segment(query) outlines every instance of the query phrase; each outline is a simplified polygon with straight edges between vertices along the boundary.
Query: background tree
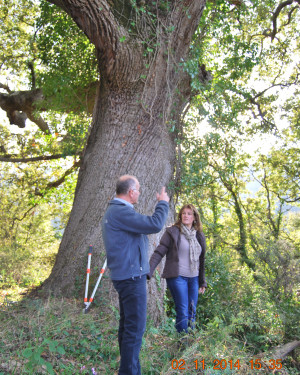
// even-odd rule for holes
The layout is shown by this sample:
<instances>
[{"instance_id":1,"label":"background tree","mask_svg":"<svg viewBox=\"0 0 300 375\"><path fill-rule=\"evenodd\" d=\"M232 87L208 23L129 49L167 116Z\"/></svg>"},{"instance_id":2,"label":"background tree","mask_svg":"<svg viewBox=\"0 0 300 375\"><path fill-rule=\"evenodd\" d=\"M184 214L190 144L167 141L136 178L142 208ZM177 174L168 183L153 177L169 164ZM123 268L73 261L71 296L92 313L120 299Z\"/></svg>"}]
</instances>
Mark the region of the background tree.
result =
<instances>
[{"instance_id":1,"label":"background tree","mask_svg":"<svg viewBox=\"0 0 300 375\"><path fill-rule=\"evenodd\" d=\"M251 157L243 150L239 150L240 141L238 137L231 137L232 132L213 131L199 137L191 124L186 124L186 136L181 148L182 169L181 174L182 184L179 199L180 204L191 200L199 208L207 237L208 247L206 262L208 289L198 306L199 326L226 332L244 342L250 348L253 344L260 351L266 349L270 343L279 343L279 331L284 334L285 340L294 340L297 336L297 286L299 282L299 249L297 224L299 213L299 204L292 198L299 180L288 163L294 164L294 158L282 158L278 163L278 158L282 153L294 156L296 138L288 140L281 134L281 139L265 154L257 153L257 158ZM289 169L288 185L275 183L282 180ZM215 346L221 340L226 340L226 335L216 335ZM168 312L172 310L172 301L168 301ZM293 202L292 206L285 203L286 197ZM285 138L285 148L281 149L281 142ZM244 251L240 254L241 243Z\"/></svg>"}]
</instances>

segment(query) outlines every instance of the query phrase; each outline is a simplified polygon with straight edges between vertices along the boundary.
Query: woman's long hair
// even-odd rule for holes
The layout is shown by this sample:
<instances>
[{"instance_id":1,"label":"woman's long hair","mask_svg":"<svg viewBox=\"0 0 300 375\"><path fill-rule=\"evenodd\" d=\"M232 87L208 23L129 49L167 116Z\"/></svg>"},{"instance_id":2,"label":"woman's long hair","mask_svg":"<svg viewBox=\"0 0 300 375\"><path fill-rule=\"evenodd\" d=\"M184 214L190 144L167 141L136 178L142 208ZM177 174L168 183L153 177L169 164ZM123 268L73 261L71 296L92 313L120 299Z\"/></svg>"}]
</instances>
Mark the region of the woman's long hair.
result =
<instances>
[{"instance_id":1,"label":"woman's long hair","mask_svg":"<svg viewBox=\"0 0 300 375\"><path fill-rule=\"evenodd\" d=\"M194 220L192 226L194 229L200 232L204 231L203 230L202 224L200 218L200 216L196 208L191 204L186 204L182 206L178 214L178 216L177 220L174 225L178 227L181 231L182 218L182 214L183 210L187 208L192 210L194 215Z\"/></svg>"}]
</instances>

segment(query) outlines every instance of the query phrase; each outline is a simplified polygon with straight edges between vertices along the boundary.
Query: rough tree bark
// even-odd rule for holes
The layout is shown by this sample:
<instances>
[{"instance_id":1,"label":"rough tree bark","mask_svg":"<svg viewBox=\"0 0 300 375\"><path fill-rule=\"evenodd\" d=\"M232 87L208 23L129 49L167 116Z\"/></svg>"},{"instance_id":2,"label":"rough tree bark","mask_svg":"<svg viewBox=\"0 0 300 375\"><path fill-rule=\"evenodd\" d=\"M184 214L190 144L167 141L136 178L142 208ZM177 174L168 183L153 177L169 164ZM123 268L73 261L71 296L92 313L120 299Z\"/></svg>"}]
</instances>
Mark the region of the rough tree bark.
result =
<instances>
[{"instance_id":1,"label":"rough tree bark","mask_svg":"<svg viewBox=\"0 0 300 375\"><path fill-rule=\"evenodd\" d=\"M116 179L121 175L127 173L135 175L141 183L141 197L137 209L144 214L152 214L155 204L155 193L164 185L168 186L173 179L176 162L176 130L179 126L182 112L190 97L190 80L182 65L188 57L190 43L197 27L205 5L205 0L148 1L144 2L113 0L109 1L97 0L48 0L66 11L74 20L96 47L101 79L97 94L92 123L79 174L73 207L51 275L44 284L44 290L69 295L74 292L76 278L84 282L88 245L92 244L98 256L93 255L93 262L101 263L105 256L101 236L101 220L109 199L113 196ZM149 285L150 302L149 312L155 322L161 319L161 303L164 290L159 288L154 279ZM150 240L152 251L160 236L152 236ZM174 219L172 209L170 215L170 222Z\"/></svg>"}]
</instances>

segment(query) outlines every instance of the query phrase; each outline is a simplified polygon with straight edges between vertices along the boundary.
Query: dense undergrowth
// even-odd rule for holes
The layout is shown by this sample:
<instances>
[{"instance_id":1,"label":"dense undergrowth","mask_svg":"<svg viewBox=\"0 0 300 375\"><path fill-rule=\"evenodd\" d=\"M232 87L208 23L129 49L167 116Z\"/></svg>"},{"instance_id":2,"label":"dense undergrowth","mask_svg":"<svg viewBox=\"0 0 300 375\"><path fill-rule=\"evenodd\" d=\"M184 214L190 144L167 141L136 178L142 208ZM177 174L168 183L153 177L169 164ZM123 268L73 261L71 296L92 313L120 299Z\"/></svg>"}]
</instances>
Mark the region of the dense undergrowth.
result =
<instances>
[{"instance_id":1,"label":"dense undergrowth","mask_svg":"<svg viewBox=\"0 0 300 375\"><path fill-rule=\"evenodd\" d=\"M0 314L1 325L0 364L0 374L95 374L108 375L117 374L119 355L117 341L118 311L112 308L111 314L101 313L99 306L94 306L88 314L83 314L82 305L75 300L48 298L47 300L26 297L21 301L9 306L2 304ZM230 323L216 317L180 340L184 343L179 347L179 339L176 335L172 317L166 318L161 327L154 327L149 320L144 339L141 354L141 362L144 375L166 374L250 374L284 374L297 375L299 368L299 352L295 352L283 361L277 360L268 352L260 352L261 342L258 346L255 339L251 341L251 335L247 335L247 330L251 331L250 317L238 315ZM254 369L262 366L259 370Z\"/></svg>"},{"instance_id":2,"label":"dense undergrowth","mask_svg":"<svg viewBox=\"0 0 300 375\"><path fill-rule=\"evenodd\" d=\"M206 256L206 276L208 284L205 294L200 296L197 308L197 329L185 337L178 338L174 326L174 307L167 291L165 303L165 316L160 327L153 326L149 318L140 357L144 375L195 374L245 375L270 374L297 375L300 370L300 348L283 351L285 356L280 356L276 348L300 341L299 308L299 230L292 235L295 243L284 241L263 242L262 251L250 254L256 266L255 272L242 262L231 246L214 248L210 246ZM43 249L32 245L32 257L18 256L18 252L3 252L1 268L10 272L1 272L0 283L0 314L1 330L0 353L0 375L45 374L61 374L68 375L85 374L112 375L117 374L119 359L117 338L118 320L118 310L106 304L100 304L101 297L97 296L89 314L83 314L82 285L78 285L77 299L42 298L38 291L26 294L30 286L38 287L50 272L54 257L50 253L42 274L36 275L37 264L42 264ZM33 236L27 244L28 248L35 239ZM103 284L100 293L104 293Z\"/></svg>"},{"instance_id":3,"label":"dense undergrowth","mask_svg":"<svg viewBox=\"0 0 300 375\"><path fill-rule=\"evenodd\" d=\"M297 375L300 369L300 346L292 351L285 351L283 358L279 355L277 349L293 342L298 342L300 337L298 277L297 266L293 272L285 272L287 281L283 287L280 283L283 279L281 275L252 272L247 266L243 266L233 255L224 251L207 252L206 263L206 274L208 285L205 295L199 297L197 309L197 329L184 337L178 337L174 327L174 307L167 290L165 302L165 316L159 328L153 325L149 318L140 357L144 375L195 374L211 375L216 374L228 375L233 374L243 375L270 374ZM0 353L0 375L43 374L85 374L112 375L117 374L119 359L117 338L118 322L118 309L98 303L102 297L97 296L89 314L83 314L82 299L60 299L52 297L42 298L37 289L34 293L24 294L26 284L12 285L6 289L3 284L0 293L0 312L1 330Z\"/></svg>"}]
</instances>

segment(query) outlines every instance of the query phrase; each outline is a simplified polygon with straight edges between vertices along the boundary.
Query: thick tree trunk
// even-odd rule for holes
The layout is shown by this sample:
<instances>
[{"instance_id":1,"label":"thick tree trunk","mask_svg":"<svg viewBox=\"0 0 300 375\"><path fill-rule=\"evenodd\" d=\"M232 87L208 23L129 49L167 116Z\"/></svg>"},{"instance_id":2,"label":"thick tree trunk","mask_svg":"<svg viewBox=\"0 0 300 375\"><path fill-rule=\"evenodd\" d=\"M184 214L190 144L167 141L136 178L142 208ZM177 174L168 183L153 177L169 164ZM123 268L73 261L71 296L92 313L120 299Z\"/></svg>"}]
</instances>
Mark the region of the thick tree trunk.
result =
<instances>
[{"instance_id":1,"label":"thick tree trunk","mask_svg":"<svg viewBox=\"0 0 300 375\"><path fill-rule=\"evenodd\" d=\"M65 231L56 262L51 275L43 287L64 295L72 295L78 279L81 292L83 288L86 268L88 245L93 245L95 252L93 256L93 268L96 264L98 268L105 257L101 234L101 221L108 202L114 194L116 179L123 174L134 174L141 183L141 195L137 210L145 214L152 214L156 203L156 193L163 185L167 185L173 180L175 160L175 148L173 136L163 124L159 109L152 108L152 120L139 101L142 95L143 85L139 84L129 90L110 90L104 87L100 88L94 115L94 119L79 175L73 207L69 222ZM163 309L161 305L164 282L159 289L159 293L154 280L150 283L149 290L156 303L149 303L149 311L154 320L158 320ZM151 253L159 239L159 234L150 237ZM170 215L170 221L174 220L172 209Z\"/></svg>"},{"instance_id":2,"label":"thick tree trunk","mask_svg":"<svg viewBox=\"0 0 300 375\"><path fill-rule=\"evenodd\" d=\"M94 2L72 0L66 1L57 0L51 1L66 10L84 31L97 48L101 80L96 101L91 129L80 169L73 207L52 273L44 285L44 289L67 295L73 294L77 278L82 290L84 284L88 245L93 245L95 250L93 261L98 265L105 256L101 235L101 221L109 200L114 196L116 179L123 174L134 174L141 183L141 195L137 209L144 214L152 214L156 201L156 193L163 185L168 186L173 179L176 159L176 132L181 120L181 114L190 96L190 84L189 77L182 68L182 62L188 55L189 45L202 13L205 0L171 1L171 11L163 14L163 22L158 21L161 14L158 8L156 17L137 11L137 31L145 34L149 30L149 37L153 38L153 20L157 24L156 44L150 55L145 54L144 42L140 34L133 37L123 27L124 19L120 20L119 27L108 2L99 0ZM150 302L148 311L154 321L160 320L163 311L162 304L165 283L159 285L154 278L149 285ZM150 236L150 256L161 234ZM105 281L104 286L108 284L106 299L115 301L115 296L109 283ZM174 211L171 207L169 222L174 221ZM126 41L119 43L124 34Z\"/></svg>"},{"instance_id":3,"label":"thick tree trunk","mask_svg":"<svg viewBox=\"0 0 300 375\"><path fill-rule=\"evenodd\" d=\"M141 183L141 196L137 209L143 214L152 214L156 203L156 193L163 185L167 185L173 180L175 160L175 148L172 134L161 124L162 120L159 116L159 109L151 113L157 112L157 117L150 119L149 115L140 104L143 86L138 85L131 90L122 90L110 91L102 87L98 99L94 114L94 119L79 175L73 208L60 248L54 268L50 277L45 284L45 288L68 295L74 292L76 278L80 281L80 286L84 287L88 245L94 245L93 265L99 265L105 257L101 234L101 221L108 202L114 194L116 179L123 174L134 174ZM152 252L159 239L157 235L151 237L150 243ZM155 284L151 283L150 290L156 300L161 300L161 296L157 297ZM173 211L171 210L169 221L173 220ZM157 307L152 310L157 311Z\"/></svg>"}]
</instances>

